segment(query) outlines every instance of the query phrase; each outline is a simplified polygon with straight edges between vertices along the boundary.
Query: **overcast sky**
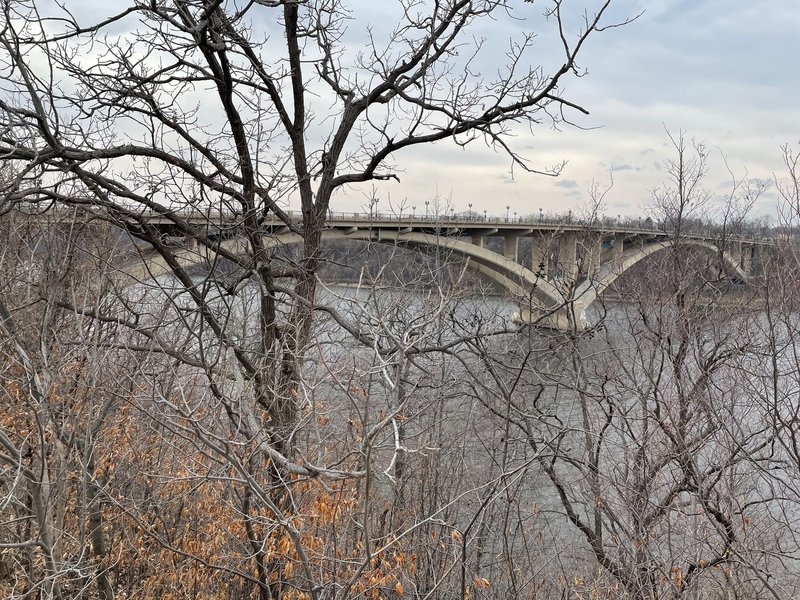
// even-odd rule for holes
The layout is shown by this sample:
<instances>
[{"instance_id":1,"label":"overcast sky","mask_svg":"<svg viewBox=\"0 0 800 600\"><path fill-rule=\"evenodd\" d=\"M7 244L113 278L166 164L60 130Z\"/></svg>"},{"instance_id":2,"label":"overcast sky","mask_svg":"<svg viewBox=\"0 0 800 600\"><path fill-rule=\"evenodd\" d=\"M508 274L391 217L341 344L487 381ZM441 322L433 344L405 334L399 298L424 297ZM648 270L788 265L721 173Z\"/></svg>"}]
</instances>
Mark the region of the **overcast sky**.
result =
<instances>
[{"instance_id":1,"label":"overcast sky","mask_svg":"<svg viewBox=\"0 0 800 600\"><path fill-rule=\"evenodd\" d=\"M681 129L711 149L711 168L706 187L719 196L731 187L723 161L723 154L736 175L771 179L782 172L781 145L798 145L800 117L800 69L796 60L800 53L800 4L795 0L616 0L615 15L643 13L636 23L592 37L581 62L589 75L568 85L568 92L592 113L578 122L589 130L569 129L554 131L546 127L514 141L517 149L543 167L567 159L568 165L557 179L517 172L511 179L508 159L476 145L464 151L446 143L400 156L401 181L381 188L381 207L402 202L421 206L435 197L449 198L458 211L472 201L474 210L504 213L506 204L520 214L576 208L584 201L593 178L607 183L610 169L614 168L614 186L607 196L608 214L639 215L649 202L651 190L664 181L663 161L671 156L665 129L677 134ZM756 215L774 213L775 195L768 192L756 208ZM339 199L339 208L349 209L360 201L356 196Z\"/></svg>"},{"instance_id":2,"label":"overcast sky","mask_svg":"<svg viewBox=\"0 0 800 600\"><path fill-rule=\"evenodd\" d=\"M672 156L666 131L697 139L711 149L711 167L706 186L719 197L730 189L730 179L724 167L723 154L737 176L771 179L782 174L781 145L799 146L800 99L800 2L796 0L614 0L612 17L622 19L643 12L636 22L591 37L579 61L588 72L584 78L567 82L567 97L588 109L591 116L574 115L582 129L566 127L557 132L545 124L530 134L526 129L512 143L534 166L545 167L567 160L567 165L558 179L515 171L512 179L509 159L477 143L462 149L449 142L412 149L396 157L400 181L378 186L381 211L402 205L423 212L424 203L438 200L461 211L472 202L473 210L501 215L507 211L522 214L576 210L585 202L593 179L606 184L612 168L614 185L607 196L607 214L642 215L650 200L652 189L664 182L663 162ZM352 8L349 33L364 38L367 24L389 31L394 21L386 12L397 6L395 0L351 0L345 4ZM486 48L496 52L499 65L510 35L534 24L497 20ZM544 30L533 55L551 72L561 64L560 50ZM353 211L367 206L364 193L352 190L334 197L334 211ZM90 19L110 11L107 0L71 0L69 5ZM521 3L514 4L517 16L540 16L550 2ZM564 0L564 9L572 17L601 0ZM765 193L754 215L775 214L775 193Z\"/></svg>"}]
</instances>

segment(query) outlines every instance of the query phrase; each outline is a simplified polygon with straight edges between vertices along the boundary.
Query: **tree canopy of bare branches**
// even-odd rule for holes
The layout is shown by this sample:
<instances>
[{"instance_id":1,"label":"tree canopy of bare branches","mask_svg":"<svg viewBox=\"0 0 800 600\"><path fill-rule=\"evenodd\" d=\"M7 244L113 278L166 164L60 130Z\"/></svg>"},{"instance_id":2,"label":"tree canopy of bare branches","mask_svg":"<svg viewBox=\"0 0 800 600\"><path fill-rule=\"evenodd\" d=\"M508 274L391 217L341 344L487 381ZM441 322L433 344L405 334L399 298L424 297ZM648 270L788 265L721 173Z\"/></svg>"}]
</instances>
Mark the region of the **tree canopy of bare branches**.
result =
<instances>
[{"instance_id":1,"label":"tree canopy of bare branches","mask_svg":"<svg viewBox=\"0 0 800 600\"><path fill-rule=\"evenodd\" d=\"M1 299L5 406L21 407L0 428L4 496L1 547L13 552L0 565L8 594L113 598L117 590L143 597L363 598L413 585L418 597L435 597L446 589L488 590L485 577L470 574L469 560L486 508L527 465L501 461L486 479L454 476L469 469L457 444L444 453L442 423L455 400L439 390L459 372L428 356L449 356L456 338L473 336L446 319L459 295L443 284L450 275L432 268L439 291L421 302L422 320L407 314L404 299L343 313L346 296L327 306L318 299L322 233L338 192L365 183L400 179L397 157L422 145L483 143L508 156L512 167L554 175L560 168L531 164L513 145L513 136L523 129L564 124L587 110L564 93L567 80L584 75L579 60L595 35L628 22L608 20L610 0L586 3L585 11L555 0L544 6L500 0L398 1L385 5L390 18L362 22L360 5L333 0L134 0L101 18L76 5L27 1L3 2L0 23L0 161L3 171L0 211L7 223L9 283ZM382 510L379 502L408 498L408 466L414 462L451 486L422 496L413 510ZM296 251L275 246L264 224L277 219L300 240ZM495 23L506 24L503 61L497 64L486 37ZM361 350L352 358L333 350L341 332ZM554 43L548 65L538 62L541 32ZM433 458L451 452L457 469L441 469ZM43 310L41 329L25 323L37 309ZM58 247L74 260L66 270ZM289 213L288 206L300 206L301 220ZM380 289L377 276L364 289Z\"/></svg>"}]
</instances>

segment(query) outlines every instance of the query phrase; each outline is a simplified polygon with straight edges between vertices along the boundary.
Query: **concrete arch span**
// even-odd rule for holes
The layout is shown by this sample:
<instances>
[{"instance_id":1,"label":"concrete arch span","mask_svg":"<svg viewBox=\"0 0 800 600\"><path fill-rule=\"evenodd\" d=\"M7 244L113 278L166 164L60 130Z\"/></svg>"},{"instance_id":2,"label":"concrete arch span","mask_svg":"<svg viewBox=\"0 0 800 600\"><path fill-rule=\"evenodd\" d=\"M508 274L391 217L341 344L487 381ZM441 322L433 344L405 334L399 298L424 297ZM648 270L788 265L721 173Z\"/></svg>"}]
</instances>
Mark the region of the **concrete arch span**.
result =
<instances>
[{"instance_id":1,"label":"concrete arch span","mask_svg":"<svg viewBox=\"0 0 800 600\"><path fill-rule=\"evenodd\" d=\"M380 239L365 237L382 243L401 244L428 253L440 248L466 262L468 267L484 275L495 282L518 298L527 300L532 293L534 302L543 310L551 309L564 303L558 290L550 283L529 269L493 251L457 238L443 237L430 234L411 232L404 233L381 231Z\"/></svg>"},{"instance_id":2,"label":"concrete arch span","mask_svg":"<svg viewBox=\"0 0 800 600\"><path fill-rule=\"evenodd\" d=\"M642 260L658 252L666 250L676 245L676 240L667 240L648 244L624 253L620 259L608 263L597 270L593 277L587 279L576 289L575 303L584 313L598 297L621 276L629 269ZM734 258L727 252L720 253L720 249L716 245L702 240L688 239L681 239L679 244L703 250L721 258L729 273L741 281L747 281L749 277Z\"/></svg>"},{"instance_id":3,"label":"concrete arch span","mask_svg":"<svg viewBox=\"0 0 800 600\"><path fill-rule=\"evenodd\" d=\"M537 310L550 311L564 303L565 299L552 284L525 267L492 251L458 238L452 238L417 232L408 232L380 229L359 229L355 231L327 230L322 233L322 241L353 240L406 246L427 253L437 250L443 250L466 262L467 267L482 274L517 297L533 304ZM121 270L139 282L171 273L170 267L159 254L151 257L142 258ZM199 250L185 249L174 253L180 267L188 267L206 261L212 262L215 257L213 251L203 248ZM265 237L267 247L302 243L302 237L294 233L285 233ZM230 254L242 254L248 252L247 243L239 237L221 242L220 249Z\"/></svg>"},{"instance_id":4,"label":"concrete arch span","mask_svg":"<svg viewBox=\"0 0 800 600\"><path fill-rule=\"evenodd\" d=\"M593 275L578 285L572 296L559 291L554 284L525 267L497 253L459 238L439 236L427 233L392 229L363 229L350 230L332 229L322 233L323 241L354 240L406 246L427 253L442 250L466 262L468 267L484 275L518 298L523 308L514 318L521 322L536 323L559 329L584 328L589 326L585 313L602 293L630 268L647 257L675 246L675 240L652 242L628 251L597 269ZM163 257L156 255L148 258L143 257L121 271L139 281L144 281L169 273L170 269ZM216 253L212 249L186 249L176 252L175 257L180 266L186 267L206 261L213 262ZM267 246L274 247L302 242L302 236L289 232L265 237ZM246 253L248 249L245 241L239 237L221 242L221 250L233 255ZM732 277L745 281L749 278L741 267L726 251L721 256ZM680 243L720 256L720 250L714 243L693 239L681 239Z\"/></svg>"}]
</instances>

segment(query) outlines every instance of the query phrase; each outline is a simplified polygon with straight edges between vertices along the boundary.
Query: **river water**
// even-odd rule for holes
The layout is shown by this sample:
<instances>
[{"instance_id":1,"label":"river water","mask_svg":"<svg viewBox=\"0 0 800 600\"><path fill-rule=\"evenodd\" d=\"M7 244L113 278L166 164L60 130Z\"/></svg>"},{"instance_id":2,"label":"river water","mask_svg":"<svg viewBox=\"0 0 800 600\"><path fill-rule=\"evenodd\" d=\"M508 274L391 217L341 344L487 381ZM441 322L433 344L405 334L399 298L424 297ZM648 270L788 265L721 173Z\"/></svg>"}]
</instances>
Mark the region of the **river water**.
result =
<instances>
[{"instance_id":1,"label":"river water","mask_svg":"<svg viewBox=\"0 0 800 600\"><path fill-rule=\"evenodd\" d=\"M578 335L508 326L516 304L500 296L475 295L444 302L438 293L346 291L345 297L362 324L385 343L365 352L357 370L379 410L387 410L409 397L404 436L409 450L404 482L394 480L387 464L394 441L388 431L376 456L384 500L415 498L425 504L417 489L431 490L420 480L437 481L439 502L461 498L450 512L454 523L473 522L475 569L502 580L518 592L513 573L563 589L565 573L596 586L611 585L599 562L615 565L644 595L690 573L698 597L713 597L734 586L757 598L777 590L785 597L796 597L800 554L797 543L800 463L794 424L798 415L798 367L794 337L797 315L788 315L771 331L765 313L719 311L700 297L695 306L634 302L595 307L591 316L598 329ZM697 566L715 561L730 565L712 574ZM413 357L403 372L400 353ZM340 350L351 359L365 350ZM484 506L489 488L496 495Z\"/></svg>"},{"instance_id":2,"label":"river water","mask_svg":"<svg viewBox=\"0 0 800 600\"><path fill-rule=\"evenodd\" d=\"M678 310L671 304L620 303L597 307L590 316L600 327L576 334L515 326L509 319L518 308L514 302L476 287L322 286L317 303L333 310L362 337L358 341L325 311L320 311L296 400L301 418L293 438L296 450L318 460L366 467L372 483L366 503L374 531L401 533L430 571L420 590L450 567L461 546L457 539L467 539L465 561L472 575L492 581L494 597L560 597L564 594L612 593L622 577L637 594L661 597L687 579L696 598L723 598L732 589L748 590L746 597L762 597L773 587L789 598L797 593L800 453L793 445L798 383L792 315L774 332L763 314L720 315L697 308ZM256 343L254 296L245 291L227 305L230 337L246 346ZM174 295L167 308L150 311L160 319L189 305ZM188 349L194 344L184 331L178 335ZM722 567L706 571L699 565L716 563Z\"/></svg>"}]
</instances>

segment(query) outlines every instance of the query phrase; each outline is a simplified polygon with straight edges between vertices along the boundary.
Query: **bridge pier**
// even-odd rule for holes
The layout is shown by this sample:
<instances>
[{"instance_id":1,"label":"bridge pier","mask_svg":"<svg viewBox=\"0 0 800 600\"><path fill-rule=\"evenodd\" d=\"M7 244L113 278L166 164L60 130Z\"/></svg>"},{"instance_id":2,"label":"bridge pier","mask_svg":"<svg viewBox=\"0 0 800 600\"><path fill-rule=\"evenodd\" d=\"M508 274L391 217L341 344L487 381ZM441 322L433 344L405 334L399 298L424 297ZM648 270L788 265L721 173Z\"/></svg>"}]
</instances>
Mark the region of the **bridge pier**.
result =
<instances>
[{"instance_id":1,"label":"bridge pier","mask_svg":"<svg viewBox=\"0 0 800 600\"><path fill-rule=\"evenodd\" d=\"M540 274L547 279L549 273L549 241L542 232L534 232L531 238L531 270L535 273Z\"/></svg>"},{"instance_id":2,"label":"bridge pier","mask_svg":"<svg viewBox=\"0 0 800 600\"><path fill-rule=\"evenodd\" d=\"M623 256L624 238L618 235L615 235L610 238L602 239L600 246L600 257L599 266L600 266L610 263L620 264Z\"/></svg>"},{"instance_id":3,"label":"bridge pier","mask_svg":"<svg viewBox=\"0 0 800 600\"><path fill-rule=\"evenodd\" d=\"M762 265L762 249L761 245L743 242L739 244L738 252L739 256L739 263L742 270L748 275L760 273Z\"/></svg>"},{"instance_id":4,"label":"bridge pier","mask_svg":"<svg viewBox=\"0 0 800 600\"><path fill-rule=\"evenodd\" d=\"M599 235L595 234L587 234L576 241L576 251L577 277L585 277L596 270L600 266L601 254L601 239Z\"/></svg>"},{"instance_id":5,"label":"bridge pier","mask_svg":"<svg viewBox=\"0 0 800 600\"><path fill-rule=\"evenodd\" d=\"M739 243L737 248L735 257L738 261L740 266L745 273L751 273L752 261L752 248L749 244Z\"/></svg>"},{"instance_id":6,"label":"bridge pier","mask_svg":"<svg viewBox=\"0 0 800 600\"><path fill-rule=\"evenodd\" d=\"M763 269L763 258L762 253L765 249L761 246L754 245L752 246L751 263L751 267L749 272L748 270L748 274L752 274L757 275L762 273Z\"/></svg>"},{"instance_id":7,"label":"bridge pier","mask_svg":"<svg viewBox=\"0 0 800 600\"><path fill-rule=\"evenodd\" d=\"M560 278L570 281L575 281L578 274L577 251L578 235L573 232L564 232L559 235L558 244L558 274Z\"/></svg>"},{"instance_id":8,"label":"bridge pier","mask_svg":"<svg viewBox=\"0 0 800 600\"><path fill-rule=\"evenodd\" d=\"M504 257L515 262L519 262L518 259L518 236L514 235L505 235L504 238Z\"/></svg>"}]
</instances>

